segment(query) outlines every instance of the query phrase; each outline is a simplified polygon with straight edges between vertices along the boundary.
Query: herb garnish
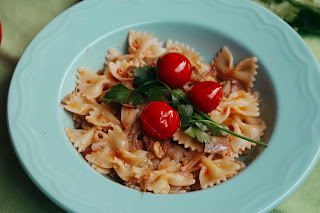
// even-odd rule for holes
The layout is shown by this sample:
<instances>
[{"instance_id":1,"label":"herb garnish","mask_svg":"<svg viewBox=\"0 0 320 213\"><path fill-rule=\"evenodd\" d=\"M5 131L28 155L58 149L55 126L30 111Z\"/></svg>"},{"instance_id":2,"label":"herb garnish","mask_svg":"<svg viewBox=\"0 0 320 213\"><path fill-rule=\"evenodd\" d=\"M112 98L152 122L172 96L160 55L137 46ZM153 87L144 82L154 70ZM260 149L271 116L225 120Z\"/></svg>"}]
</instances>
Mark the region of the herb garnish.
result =
<instances>
[{"instance_id":1,"label":"herb garnish","mask_svg":"<svg viewBox=\"0 0 320 213\"><path fill-rule=\"evenodd\" d=\"M245 140L267 147L269 145L251 139L235 133L227 127L212 120L211 117L195 107L185 96L182 90L178 89L172 89L164 83L157 79L157 69L154 67L145 66L143 67L138 67L134 68L134 74L135 78L134 80L135 90L132 90L121 84L111 87L109 91L105 93L105 98L100 100L109 103L115 101L123 104L126 103L131 103L135 106L141 104L145 101L155 101L160 100L169 102L170 105L178 111L180 118L180 126L186 128L185 133L201 142L210 143L211 139L209 132L214 136L218 136L220 135L225 136L230 134ZM168 101L167 95L171 95L171 100Z\"/></svg>"}]
</instances>

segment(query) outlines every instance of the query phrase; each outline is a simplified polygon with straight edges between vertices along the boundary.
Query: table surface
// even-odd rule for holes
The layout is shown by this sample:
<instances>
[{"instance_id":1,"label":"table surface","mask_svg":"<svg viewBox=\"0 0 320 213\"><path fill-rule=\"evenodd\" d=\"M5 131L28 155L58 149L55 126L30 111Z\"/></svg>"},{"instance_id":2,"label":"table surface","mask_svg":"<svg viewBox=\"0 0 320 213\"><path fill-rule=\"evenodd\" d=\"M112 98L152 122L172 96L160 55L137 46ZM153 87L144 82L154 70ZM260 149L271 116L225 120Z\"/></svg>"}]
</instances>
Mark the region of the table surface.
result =
<instances>
[{"instance_id":1,"label":"table surface","mask_svg":"<svg viewBox=\"0 0 320 213\"><path fill-rule=\"evenodd\" d=\"M48 0L44 1L38 0L31 0L27 1L19 0L1 0L0 15L0 20L2 24L3 34L3 40L0 49L0 133L1 137L0 162L0 212L4 213L21 212L64 212L44 195L33 183L29 178L19 163L13 149L9 138L6 121L6 105L9 83L16 65L23 52L34 36L51 20L63 11L77 2L77 0ZM302 213L300 212L312 213L320 212L320 162L318 162L311 174L298 190L285 201L272 211L272 213ZM313 52L320 63L320 36L310 35L301 35Z\"/></svg>"}]
</instances>

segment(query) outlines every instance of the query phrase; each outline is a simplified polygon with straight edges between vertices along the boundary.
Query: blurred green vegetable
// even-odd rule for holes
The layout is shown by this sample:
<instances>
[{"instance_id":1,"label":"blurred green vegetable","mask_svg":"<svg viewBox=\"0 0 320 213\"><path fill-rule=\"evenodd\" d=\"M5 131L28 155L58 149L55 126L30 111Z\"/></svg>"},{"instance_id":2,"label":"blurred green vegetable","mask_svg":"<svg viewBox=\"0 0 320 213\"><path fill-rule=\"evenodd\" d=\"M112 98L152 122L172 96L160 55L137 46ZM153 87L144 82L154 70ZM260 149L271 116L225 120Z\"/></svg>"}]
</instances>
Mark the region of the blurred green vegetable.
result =
<instances>
[{"instance_id":1,"label":"blurred green vegetable","mask_svg":"<svg viewBox=\"0 0 320 213\"><path fill-rule=\"evenodd\" d=\"M309 9L319 13L320 11L320 0L289 0L293 5L307 9ZM318 22L320 21L319 19Z\"/></svg>"},{"instance_id":2,"label":"blurred green vegetable","mask_svg":"<svg viewBox=\"0 0 320 213\"><path fill-rule=\"evenodd\" d=\"M252 0L262 5L270 10L276 14L284 20L289 24L296 30L301 33L317 34L320 35L320 0L287 0L289 1L281 0Z\"/></svg>"}]
</instances>

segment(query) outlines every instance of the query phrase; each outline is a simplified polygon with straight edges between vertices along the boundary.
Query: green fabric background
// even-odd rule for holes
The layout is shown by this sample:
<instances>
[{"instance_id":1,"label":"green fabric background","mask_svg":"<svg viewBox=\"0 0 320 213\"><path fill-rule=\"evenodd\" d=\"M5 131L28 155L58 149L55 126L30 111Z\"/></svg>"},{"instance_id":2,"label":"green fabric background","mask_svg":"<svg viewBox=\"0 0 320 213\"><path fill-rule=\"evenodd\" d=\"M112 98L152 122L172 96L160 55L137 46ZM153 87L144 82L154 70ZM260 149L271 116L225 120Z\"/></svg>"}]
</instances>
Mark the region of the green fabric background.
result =
<instances>
[{"instance_id":1,"label":"green fabric background","mask_svg":"<svg viewBox=\"0 0 320 213\"><path fill-rule=\"evenodd\" d=\"M9 139L6 122L6 103L8 88L12 74L19 59L27 46L37 33L53 18L78 1L76 0L0 0L0 20L2 24L3 34L3 38L0 51L0 139L0 213L7 213L38 212L64 212L46 197L32 182L23 170L16 157ZM284 202L271 212L273 213L320 213L320 163L319 161L311 174L298 190ZM317 58L320 63L320 36L302 35L302 36Z\"/></svg>"}]
</instances>

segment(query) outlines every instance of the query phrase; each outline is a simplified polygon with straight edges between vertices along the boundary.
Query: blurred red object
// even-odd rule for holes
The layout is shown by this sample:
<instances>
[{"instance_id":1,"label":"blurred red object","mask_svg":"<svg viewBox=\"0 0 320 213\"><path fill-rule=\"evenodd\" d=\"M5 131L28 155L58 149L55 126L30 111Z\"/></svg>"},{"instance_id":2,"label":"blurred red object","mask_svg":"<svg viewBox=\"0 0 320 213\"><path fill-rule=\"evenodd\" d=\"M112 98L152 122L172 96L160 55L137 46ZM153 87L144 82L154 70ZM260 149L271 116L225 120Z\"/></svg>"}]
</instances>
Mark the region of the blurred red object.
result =
<instances>
[{"instance_id":1,"label":"blurred red object","mask_svg":"<svg viewBox=\"0 0 320 213\"><path fill-rule=\"evenodd\" d=\"M1 20L0 23L0 44L1 46L2 34L1 22Z\"/></svg>"}]
</instances>

